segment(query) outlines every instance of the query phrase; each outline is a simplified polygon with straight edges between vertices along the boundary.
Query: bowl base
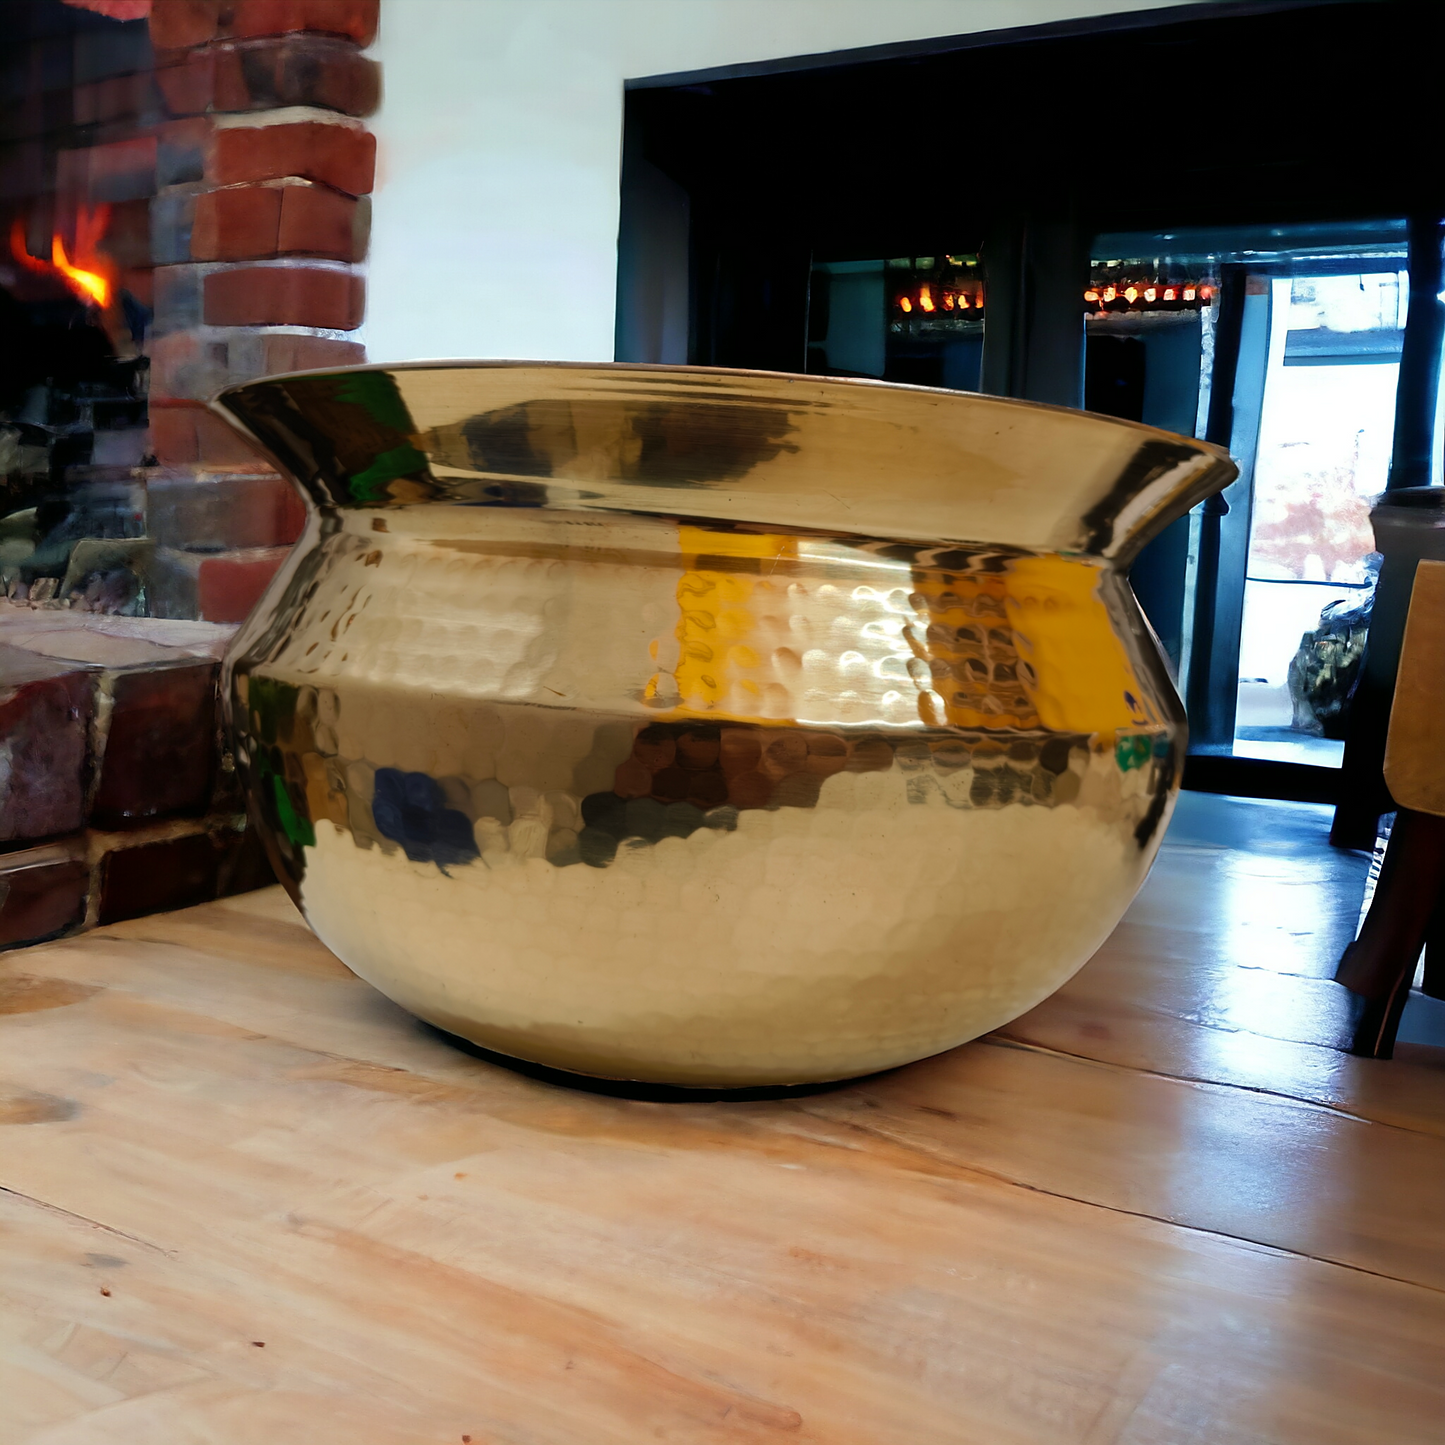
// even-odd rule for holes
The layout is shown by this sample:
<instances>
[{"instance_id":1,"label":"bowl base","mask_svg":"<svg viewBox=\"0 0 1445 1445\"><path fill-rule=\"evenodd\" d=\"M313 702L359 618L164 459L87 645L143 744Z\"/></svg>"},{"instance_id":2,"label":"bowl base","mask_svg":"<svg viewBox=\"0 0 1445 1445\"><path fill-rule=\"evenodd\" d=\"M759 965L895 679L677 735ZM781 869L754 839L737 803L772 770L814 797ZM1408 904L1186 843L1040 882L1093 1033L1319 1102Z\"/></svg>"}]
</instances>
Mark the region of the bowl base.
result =
<instances>
[{"instance_id":1,"label":"bowl base","mask_svg":"<svg viewBox=\"0 0 1445 1445\"><path fill-rule=\"evenodd\" d=\"M474 1057L543 1083L606 1096L647 1102L684 1103L740 1102L809 1096L841 1089L865 1079L881 1077L888 1070L841 1079L785 1085L768 1085L729 1087L696 1087L590 1075L553 1067L489 1049L430 1023L416 1021L423 1031Z\"/></svg>"}]
</instances>

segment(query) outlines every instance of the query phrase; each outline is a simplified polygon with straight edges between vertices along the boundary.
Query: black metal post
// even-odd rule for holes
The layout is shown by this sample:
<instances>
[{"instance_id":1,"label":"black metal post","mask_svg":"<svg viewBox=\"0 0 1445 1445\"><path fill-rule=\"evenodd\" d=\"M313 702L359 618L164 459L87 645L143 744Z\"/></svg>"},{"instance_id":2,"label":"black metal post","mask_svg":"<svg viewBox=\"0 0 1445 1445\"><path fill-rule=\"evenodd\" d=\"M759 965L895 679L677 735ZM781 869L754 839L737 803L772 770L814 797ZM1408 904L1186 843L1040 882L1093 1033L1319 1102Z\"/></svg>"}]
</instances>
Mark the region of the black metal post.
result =
<instances>
[{"instance_id":1,"label":"black metal post","mask_svg":"<svg viewBox=\"0 0 1445 1445\"><path fill-rule=\"evenodd\" d=\"M1445 337L1445 304L1439 299L1442 288L1442 245L1445 241L1445 221L1416 217L1409 222L1409 302L1397 383L1393 447L1387 490L1430 485L1442 348Z\"/></svg>"},{"instance_id":2,"label":"black metal post","mask_svg":"<svg viewBox=\"0 0 1445 1445\"><path fill-rule=\"evenodd\" d=\"M1085 318L1083 295L1089 275L1088 240L1072 216L1005 218L991 227L983 247L987 312L980 388L986 393L1072 407L1083 406Z\"/></svg>"},{"instance_id":3,"label":"black metal post","mask_svg":"<svg viewBox=\"0 0 1445 1445\"><path fill-rule=\"evenodd\" d=\"M1226 749L1232 744L1234 728L1234 697L1226 695L1229 679L1223 675L1217 661L1222 639L1218 635L1223 519L1230 511L1223 494L1208 499L1202 509L1196 577L1189 675L1184 683L1192 752ZM1246 274L1243 266L1227 265L1222 270L1215 334L1215 347L1205 439L1228 449L1234 429L1234 395L1243 326Z\"/></svg>"},{"instance_id":4,"label":"black metal post","mask_svg":"<svg viewBox=\"0 0 1445 1445\"><path fill-rule=\"evenodd\" d=\"M1399 654L1419 552L1416 548L1382 549L1384 556L1359 676L1351 702L1338 803L1330 833L1333 846L1364 849L1374 846L1380 815L1394 807L1383 777L1383 761ZM1397 385L1394 444L1386 494L1429 484L1443 340L1445 336L1445 306L1439 299L1442 283L1442 221L1431 217L1411 219L1409 261L1410 298Z\"/></svg>"}]
</instances>

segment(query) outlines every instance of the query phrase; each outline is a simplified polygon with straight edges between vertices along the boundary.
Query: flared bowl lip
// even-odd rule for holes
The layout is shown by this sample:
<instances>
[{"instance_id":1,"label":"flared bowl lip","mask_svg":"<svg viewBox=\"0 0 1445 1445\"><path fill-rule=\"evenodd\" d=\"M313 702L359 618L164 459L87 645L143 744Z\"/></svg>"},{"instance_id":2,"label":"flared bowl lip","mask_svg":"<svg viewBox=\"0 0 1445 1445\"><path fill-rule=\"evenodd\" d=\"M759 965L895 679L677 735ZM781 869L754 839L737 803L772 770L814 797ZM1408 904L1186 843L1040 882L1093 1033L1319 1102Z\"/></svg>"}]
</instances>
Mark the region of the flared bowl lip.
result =
<instances>
[{"instance_id":1,"label":"flared bowl lip","mask_svg":"<svg viewBox=\"0 0 1445 1445\"><path fill-rule=\"evenodd\" d=\"M966 403L1067 416L1091 425L1100 423L1196 448L1200 454L1233 465L1229 452L1216 443L1124 418L1063 405L978 392L861 377L844 377L814 373L798 373L756 368L719 367L688 364L609 361L549 360L517 358L451 358L362 363L279 372L228 385L214 394L207 405L234 423L241 420L225 404L225 398L271 383L309 377L383 372L453 370L548 370L582 372L655 374L661 376L733 377L879 393L921 394Z\"/></svg>"},{"instance_id":2,"label":"flared bowl lip","mask_svg":"<svg viewBox=\"0 0 1445 1445\"><path fill-rule=\"evenodd\" d=\"M1165 526L1239 475L1225 449L1141 423L1051 404L866 378L651 363L442 358L300 370L228 386L209 405L322 506L370 506L383 473L413 459L427 475L396 483L395 505L449 498L415 488L441 487L458 501L463 487L523 486L530 506L709 519L713 523L842 533L881 540L920 541L1085 555L1123 567ZM363 399L324 397L326 422L297 431L291 418L304 416L314 384L366 376L404 378L472 375L479 407L473 414L445 389L441 420L425 411L413 417L398 395L403 421ZM525 409L556 402L586 423L562 442L554 419ZM336 401L364 412L355 432L334 413Z\"/></svg>"}]
</instances>

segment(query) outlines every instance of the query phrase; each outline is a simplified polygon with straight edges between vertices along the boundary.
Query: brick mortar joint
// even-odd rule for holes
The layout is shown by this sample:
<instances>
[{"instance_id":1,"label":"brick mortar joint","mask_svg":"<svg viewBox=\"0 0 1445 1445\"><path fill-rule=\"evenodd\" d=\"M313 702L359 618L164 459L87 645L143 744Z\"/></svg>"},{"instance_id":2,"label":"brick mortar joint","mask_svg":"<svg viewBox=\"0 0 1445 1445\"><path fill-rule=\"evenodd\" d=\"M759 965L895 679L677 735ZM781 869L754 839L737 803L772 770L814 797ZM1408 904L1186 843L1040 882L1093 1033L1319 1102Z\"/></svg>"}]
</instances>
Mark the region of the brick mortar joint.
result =
<instances>
[{"instance_id":1,"label":"brick mortar joint","mask_svg":"<svg viewBox=\"0 0 1445 1445\"><path fill-rule=\"evenodd\" d=\"M291 105L277 107L267 110L210 112L199 118L211 121L216 130L258 129L276 126L311 124L324 124L356 132L370 132L365 119L318 107Z\"/></svg>"},{"instance_id":2,"label":"brick mortar joint","mask_svg":"<svg viewBox=\"0 0 1445 1445\"><path fill-rule=\"evenodd\" d=\"M344 262L318 256L284 256L228 261L191 261L159 264L151 268L155 273L189 271L202 280L215 273L227 273L246 268L277 270L306 270L327 271L357 275L365 280L368 262ZM229 327L230 330L251 330L260 328L244 327Z\"/></svg>"},{"instance_id":3,"label":"brick mortar joint","mask_svg":"<svg viewBox=\"0 0 1445 1445\"><path fill-rule=\"evenodd\" d=\"M354 333L335 329L309 327L292 323L281 324L225 325L203 322L196 325L166 332L154 339L163 342L176 337L194 338L201 341L219 343L256 337L286 338L344 341L359 344ZM226 264L252 264L248 263L221 263Z\"/></svg>"},{"instance_id":4,"label":"brick mortar joint","mask_svg":"<svg viewBox=\"0 0 1445 1445\"><path fill-rule=\"evenodd\" d=\"M329 192L345 200L356 201L360 198L322 181L295 175L223 183L209 182L199 183L200 187L195 193L198 197L229 192L274 189L303 188Z\"/></svg>"},{"instance_id":5,"label":"brick mortar joint","mask_svg":"<svg viewBox=\"0 0 1445 1445\"><path fill-rule=\"evenodd\" d=\"M274 469L270 469L258 458L254 464L223 464L202 462L192 463L159 464L154 467L140 469L144 474L142 479L148 487L156 484L191 483L202 486L240 481L263 481L268 483L284 475Z\"/></svg>"},{"instance_id":6,"label":"brick mortar joint","mask_svg":"<svg viewBox=\"0 0 1445 1445\"><path fill-rule=\"evenodd\" d=\"M238 52L274 50L289 46L317 46L342 52L351 52L380 64L365 53L368 48L349 36L327 31L301 29L260 36L230 37L220 36L189 46L157 47L154 51L156 68L183 63L194 57Z\"/></svg>"}]
</instances>

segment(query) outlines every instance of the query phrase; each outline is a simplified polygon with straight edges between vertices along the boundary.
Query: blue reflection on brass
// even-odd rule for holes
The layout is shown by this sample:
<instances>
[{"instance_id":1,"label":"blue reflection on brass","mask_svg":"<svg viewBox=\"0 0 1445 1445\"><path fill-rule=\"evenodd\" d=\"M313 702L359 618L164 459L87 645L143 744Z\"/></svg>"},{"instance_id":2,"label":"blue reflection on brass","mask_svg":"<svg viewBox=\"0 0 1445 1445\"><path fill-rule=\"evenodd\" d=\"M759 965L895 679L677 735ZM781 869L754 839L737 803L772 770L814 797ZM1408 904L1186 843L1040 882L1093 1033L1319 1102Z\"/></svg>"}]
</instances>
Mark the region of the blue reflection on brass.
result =
<instances>
[{"instance_id":1,"label":"blue reflection on brass","mask_svg":"<svg viewBox=\"0 0 1445 1445\"><path fill-rule=\"evenodd\" d=\"M446 867L467 863L479 855L470 822L464 813L448 807L440 785L427 774L384 767L376 771L371 813L381 834L399 843L411 862L433 862L445 872Z\"/></svg>"}]
</instances>

